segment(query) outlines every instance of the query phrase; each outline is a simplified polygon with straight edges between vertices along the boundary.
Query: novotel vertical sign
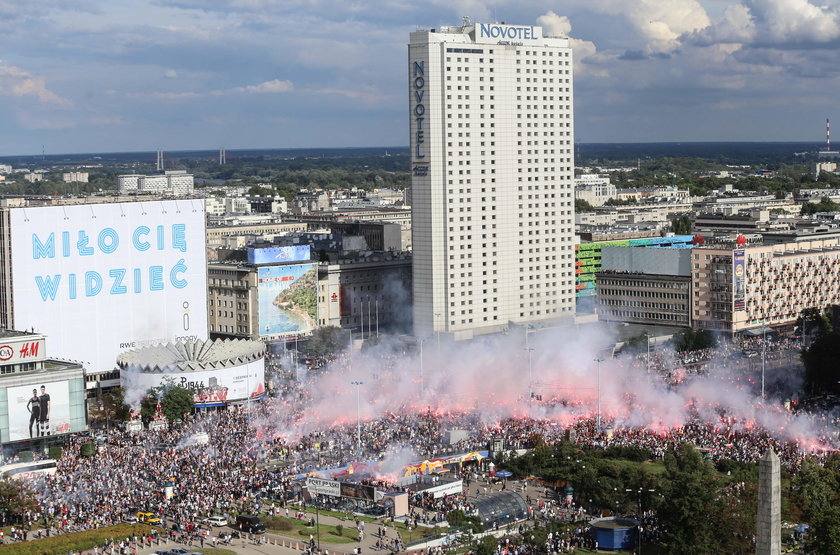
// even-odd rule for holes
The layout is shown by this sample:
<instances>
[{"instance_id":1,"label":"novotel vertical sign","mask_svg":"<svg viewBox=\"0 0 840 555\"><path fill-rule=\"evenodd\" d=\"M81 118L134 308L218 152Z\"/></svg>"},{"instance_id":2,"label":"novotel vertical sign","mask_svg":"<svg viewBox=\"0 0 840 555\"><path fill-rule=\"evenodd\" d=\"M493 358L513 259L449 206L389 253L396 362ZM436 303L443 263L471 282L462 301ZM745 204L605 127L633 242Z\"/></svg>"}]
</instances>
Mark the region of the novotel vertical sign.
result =
<instances>
[{"instance_id":1,"label":"novotel vertical sign","mask_svg":"<svg viewBox=\"0 0 840 555\"><path fill-rule=\"evenodd\" d=\"M412 176L427 176L429 167L426 155L424 122L426 113L427 91L425 69L425 61L416 60L411 62L410 79L411 99L411 111L414 122Z\"/></svg>"},{"instance_id":2,"label":"novotel vertical sign","mask_svg":"<svg viewBox=\"0 0 840 555\"><path fill-rule=\"evenodd\" d=\"M426 84L425 77L425 61L414 61L412 67L412 84L414 105L413 108L413 115L415 122L415 144L414 155L415 159L421 159L425 158L424 150L423 146L425 142L425 132L423 125L426 110L425 103Z\"/></svg>"},{"instance_id":3,"label":"novotel vertical sign","mask_svg":"<svg viewBox=\"0 0 840 555\"><path fill-rule=\"evenodd\" d=\"M542 28L534 26L523 26L477 23L475 37L476 42L490 43L507 42L519 42L527 40L538 40L542 39Z\"/></svg>"}]
</instances>

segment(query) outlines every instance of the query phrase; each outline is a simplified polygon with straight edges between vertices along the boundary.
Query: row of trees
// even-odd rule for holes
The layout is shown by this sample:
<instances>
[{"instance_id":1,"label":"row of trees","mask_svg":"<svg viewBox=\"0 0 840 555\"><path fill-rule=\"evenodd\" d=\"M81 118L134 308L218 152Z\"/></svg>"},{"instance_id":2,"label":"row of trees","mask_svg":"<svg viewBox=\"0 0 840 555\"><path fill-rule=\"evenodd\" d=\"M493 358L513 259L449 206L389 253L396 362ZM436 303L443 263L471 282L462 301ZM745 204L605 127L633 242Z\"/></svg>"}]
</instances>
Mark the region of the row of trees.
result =
<instances>
[{"instance_id":1,"label":"row of trees","mask_svg":"<svg viewBox=\"0 0 840 555\"><path fill-rule=\"evenodd\" d=\"M638 514L640 510L655 509L664 535L661 547L665 552L686 554L727 553L752 553L756 525L758 465L724 460L715 465L688 443L666 453L664 460L664 472L655 472L652 465L637 464L650 458L650 453L642 449L612 447L605 450L587 451L565 441L553 446L539 445L524 455L511 458L501 465L519 476L537 475L562 487L567 483L573 486L576 500L590 510L609 510L624 514ZM783 520L808 522L811 526L808 548L815 553L840 553L840 455L833 455L824 467L809 461L795 477L783 472L783 482L788 484L783 499Z\"/></svg>"}]
</instances>

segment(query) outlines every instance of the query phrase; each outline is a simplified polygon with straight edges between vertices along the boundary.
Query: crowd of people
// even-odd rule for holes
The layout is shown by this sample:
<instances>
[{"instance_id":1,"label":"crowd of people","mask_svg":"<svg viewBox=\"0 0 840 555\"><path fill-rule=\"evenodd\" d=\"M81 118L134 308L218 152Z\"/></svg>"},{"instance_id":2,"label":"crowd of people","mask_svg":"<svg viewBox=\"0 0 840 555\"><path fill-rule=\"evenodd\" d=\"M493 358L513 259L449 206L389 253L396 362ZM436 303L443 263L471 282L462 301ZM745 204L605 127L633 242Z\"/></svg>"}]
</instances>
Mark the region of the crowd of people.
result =
<instances>
[{"instance_id":1,"label":"crowd of people","mask_svg":"<svg viewBox=\"0 0 840 555\"><path fill-rule=\"evenodd\" d=\"M167 533L187 541L204 542L205 519L213 515L268 512L291 499L302 500L300 475L328 468L349 468L353 463L385 461L389 470L368 478L381 486L404 472L404 464L447 454L486 450L493 441L502 441L505 450L532 447L535 436L548 445L565 439L592 450L616 445L645 448L657 459L683 442L694 444L712 458L756 462L769 447L776 451L785 467L795 472L806 456L822 460L838 447L837 427L829 415L814 415L815 427L807 444L719 410L713 415L696 413L688 423L667 428L633 425L605 414L599 425L592 411L581 410L562 422L552 418L505 417L492 421L470 409L445 411L429 408L393 407L374 418L366 418L357 424L353 417L314 429L306 423L311 393L305 380L288 380L275 385L280 398L251 403L251 407L188 415L181 425L162 430L135 432L110 429L98 446L95 456L82 456L82 445L91 441L89 436L71 436L57 465L57 472L34 483L38 509L25 514L14 535L21 542L38 530L44 535L96 528L132 519L138 512L150 512L162 519ZM438 499L421 493L411 498L413 523L440 522L452 510L474 513L475 507L466 495L450 495ZM639 353L632 364L649 364L659 374L687 368L716 356L712 351L670 355L659 350ZM578 532L549 537L550 552L565 552L585 544L587 536ZM569 515L567 507L537 506L544 516ZM525 547L499 543L500 553L524 553ZM734 351L756 347L756 340L747 340L742 344L725 347ZM648 534L655 533L655 517L651 514L645 525ZM772 356L781 356L790 345L778 342ZM779 407L778 420L784 424L793 414ZM544 405L575 403L566 399L546 399ZM467 433L455 441L447 432L460 429ZM209 442L195 442L194 436L206 432ZM336 357L334 364L350 364L349 358Z\"/></svg>"}]
</instances>

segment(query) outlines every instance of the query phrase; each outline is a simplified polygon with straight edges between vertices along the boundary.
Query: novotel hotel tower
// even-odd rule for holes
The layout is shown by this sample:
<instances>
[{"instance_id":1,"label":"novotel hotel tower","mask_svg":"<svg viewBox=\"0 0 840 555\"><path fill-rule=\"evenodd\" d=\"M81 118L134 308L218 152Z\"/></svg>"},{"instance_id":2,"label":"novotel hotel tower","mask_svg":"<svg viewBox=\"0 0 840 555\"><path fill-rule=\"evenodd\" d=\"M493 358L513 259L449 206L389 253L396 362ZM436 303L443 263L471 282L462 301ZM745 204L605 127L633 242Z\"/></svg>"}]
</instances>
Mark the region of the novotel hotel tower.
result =
<instances>
[{"instance_id":1,"label":"novotel hotel tower","mask_svg":"<svg viewBox=\"0 0 840 555\"><path fill-rule=\"evenodd\" d=\"M412 223L414 318L415 333L419 338L442 332L458 340L503 330L512 322L522 324L572 318L574 313L574 233L572 52L568 38L544 36L541 27L503 24L467 23L461 26L416 31L410 34L408 73L412 190Z\"/></svg>"}]
</instances>

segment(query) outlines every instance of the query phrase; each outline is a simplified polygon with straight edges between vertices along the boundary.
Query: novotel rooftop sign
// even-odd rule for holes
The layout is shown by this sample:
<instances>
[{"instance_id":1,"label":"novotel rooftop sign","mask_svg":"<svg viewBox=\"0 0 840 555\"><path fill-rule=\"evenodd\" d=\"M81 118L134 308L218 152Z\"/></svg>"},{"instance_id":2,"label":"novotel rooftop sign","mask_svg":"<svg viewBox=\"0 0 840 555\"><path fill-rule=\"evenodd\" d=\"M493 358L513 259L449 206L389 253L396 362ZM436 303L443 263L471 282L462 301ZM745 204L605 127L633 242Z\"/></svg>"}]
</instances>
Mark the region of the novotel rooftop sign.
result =
<instances>
[{"instance_id":1,"label":"novotel rooftop sign","mask_svg":"<svg viewBox=\"0 0 840 555\"><path fill-rule=\"evenodd\" d=\"M522 26L495 24L475 23L475 41L486 43L511 42L520 42L528 40L538 40L542 39L542 28L535 26Z\"/></svg>"}]
</instances>

